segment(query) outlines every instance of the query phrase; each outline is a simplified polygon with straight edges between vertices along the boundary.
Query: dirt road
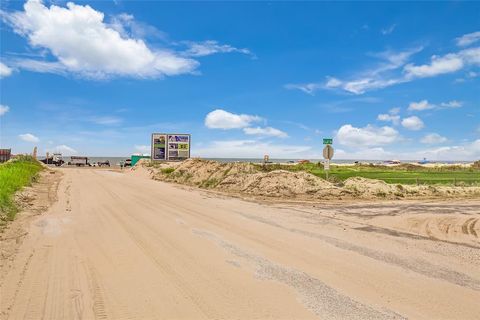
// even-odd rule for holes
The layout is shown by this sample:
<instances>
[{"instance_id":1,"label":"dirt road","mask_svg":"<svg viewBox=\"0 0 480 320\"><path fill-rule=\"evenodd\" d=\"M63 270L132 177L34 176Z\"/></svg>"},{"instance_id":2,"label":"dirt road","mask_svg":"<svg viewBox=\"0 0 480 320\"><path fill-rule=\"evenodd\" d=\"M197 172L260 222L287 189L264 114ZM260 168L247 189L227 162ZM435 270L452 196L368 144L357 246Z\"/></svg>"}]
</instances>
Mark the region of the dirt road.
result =
<instances>
[{"instance_id":1,"label":"dirt road","mask_svg":"<svg viewBox=\"0 0 480 320\"><path fill-rule=\"evenodd\" d=\"M234 199L154 181L134 174L92 169L58 169L64 173L58 188L58 199L48 211L34 219L8 270L2 276L0 286L1 319L307 319L311 318L332 319L477 319L480 315L480 211L480 201L444 202L405 202L374 204L299 205L261 204Z\"/></svg>"}]
</instances>

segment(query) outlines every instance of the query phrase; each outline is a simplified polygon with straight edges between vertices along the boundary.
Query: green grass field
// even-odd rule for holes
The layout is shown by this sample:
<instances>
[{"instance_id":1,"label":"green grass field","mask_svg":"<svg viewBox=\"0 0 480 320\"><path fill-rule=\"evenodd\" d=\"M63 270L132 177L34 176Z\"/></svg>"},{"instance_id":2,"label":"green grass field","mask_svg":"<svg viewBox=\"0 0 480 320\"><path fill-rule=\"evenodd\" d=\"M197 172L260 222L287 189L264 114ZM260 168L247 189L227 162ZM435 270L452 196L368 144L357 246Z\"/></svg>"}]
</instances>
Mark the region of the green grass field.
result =
<instances>
[{"instance_id":1,"label":"green grass field","mask_svg":"<svg viewBox=\"0 0 480 320\"><path fill-rule=\"evenodd\" d=\"M4 222L7 220L13 220L18 210L13 199L14 194L23 187L29 185L37 179L39 173L43 168L39 162L28 156L22 156L22 157L0 165L0 223Z\"/></svg>"},{"instance_id":2,"label":"green grass field","mask_svg":"<svg viewBox=\"0 0 480 320\"><path fill-rule=\"evenodd\" d=\"M367 165L337 166L332 165L329 174L330 179L334 181L343 181L351 177L361 177L382 180L388 183L397 184L423 184L430 185L434 184L455 185L480 185L480 167L468 168L463 168L459 166L450 166L434 168L428 168L420 166L404 164L399 166ZM273 164L268 165L264 168L259 165L262 170L269 170L282 169L292 171L304 171L309 172L319 177L326 178L326 174L321 165L310 163L308 164L284 165Z\"/></svg>"}]
</instances>

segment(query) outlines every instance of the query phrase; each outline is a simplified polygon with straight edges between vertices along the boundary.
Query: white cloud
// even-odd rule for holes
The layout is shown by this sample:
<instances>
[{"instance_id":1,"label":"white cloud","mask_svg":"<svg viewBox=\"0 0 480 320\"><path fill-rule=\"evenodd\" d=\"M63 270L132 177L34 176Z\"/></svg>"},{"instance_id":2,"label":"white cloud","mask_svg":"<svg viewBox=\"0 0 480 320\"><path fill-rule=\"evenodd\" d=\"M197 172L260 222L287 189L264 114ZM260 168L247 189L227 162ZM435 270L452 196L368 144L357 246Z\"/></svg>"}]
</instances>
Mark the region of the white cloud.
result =
<instances>
[{"instance_id":1,"label":"white cloud","mask_svg":"<svg viewBox=\"0 0 480 320\"><path fill-rule=\"evenodd\" d=\"M395 115L399 114L401 110L401 108L397 107L390 109L389 112L390 114Z\"/></svg>"},{"instance_id":2,"label":"white cloud","mask_svg":"<svg viewBox=\"0 0 480 320\"><path fill-rule=\"evenodd\" d=\"M367 147L385 145L390 144L396 141L399 137L398 131L391 127L386 126L382 127L376 127L369 125L363 128L354 127L350 124L346 124L341 127L337 132L336 137L340 144L353 147Z\"/></svg>"},{"instance_id":3,"label":"white cloud","mask_svg":"<svg viewBox=\"0 0 480 320\"><path fill-rule=\"evenodd\" d=\"M377 120L382 121L388 122L392 122L394 125L398 125L400 122L400 117L398 114L400 113L401 109L397 107L390 109L388 114L380 114L377 116Z\"/></svg>"},{"instance_id":4,"label":"white cloud","mask_svg":"<svg viewBox=\"0 0 480 320\"><path fill-rule=\"evenodd\" d=\"M420 142L424 144L439 144L447 142L448 140L447 138L440 135L436 133L430 133L432 134L428 134L421 138Z\"/></svg>"},{"instance_id":5,"label":"white cloud","mask_svg":"<svg viewBox=\"0 0 480 320\"><path fill-rule=\"evenodd\" d=\"M463 103L462 102L455 100L451 100L453 101L445 102L441 103L440 105L445 108L458 108L462 107Z\"/></svg>"},{"instance_id":6,"label":"white cloud","mask_svg":"<svg viewBox=\"0 0 480 320\"><path fill-rule=\"evenodd\" d=\"M409 64L405 66L404 70L406 73L407 78L422 77L430 77L442 74L451 73L459 70L464 67L464 61L459 55L455 54L448 54L442 57L434 56L432 58L430 64L427 64L416 66L413 64Z\"/></svg>"},{"instance_id":7,"label":"white cloud","mask_svg":"<svg viewBox=\"0 0 480 320\"><path fill-rule=\"evenodd\" d=\"M461 101L453 100L446 102L441 102L439 106L434 104L429 103L428 100L420 100L422 101L415 102L411 102L409 105L408 110L411 111L420 111L436 109L449 108L458 108L462 107L463 103Z\"/></svg>"},{"instance_id":8,"label":"white cloud","mask_svg":"<svg viewBox=\"0 0 480 320\"><path fill-rule=\"evenodd\" d=\"M468 46L479 41L480 41L480 31L476 31L478 32L475 32L463 35L460 37L456 38L456 42L458 46L463 46L461 47Z\"/></svg>"},{"instance_id":9,"label":"white cloud","mask_svg":"<svg viewBox=\"0 0 480 320\"><path fill-rule=\"evenodd\" d=\"M25 133L27 134L20 134L19 137L22 140L28 142L33 142L33 143L41 141L40 140L40 139L34 135L29 133Z\"/></svg>"},{"instance_id":10,"label":"white cloud","mask_svg":"<svg viewBox=\"0 0 480 320\"><path fill-rule=\"evenodd\" d=\"M328 88L336 88L342 85L342 81L336 78L332 77L327 77L327 82L326 80L325 87Z\"/></svg>"},{"instance_id":11,"label":"white cloud","mask_svg":"<svg viewBox=\"0 0 480 320\"><path fill-rule=\"evenodd\" d=\"M396 125L398 125L400 122L400 116L395 114L379 114L377 117L378 120L387 122L391 122Z\"/></svg>"},{"instance_id":12,"label":"white cloud","mask_svg":"<svg viewBox=\"0 0 480 320\"><path fill-rule=\"evenodd\" d=\"M147 145L136 145L134 146L135 150L136 150L142 153L150 153L151 151L151 146Z\"/></svg>"},{"instance_id":13,"label":"white cloud","mask_svg":"<svg viewBox=\"0 0 480 320\"><path fill-rule=\"evenodd\" d=\"M386 35L390 34L395 30L396 26L396 24L394 24L392 25L387 28L383 28L381 31L382 35Z\"/></svg>"},{"instance_id":14,"label":"white cloud","mask_svg":"<svg viewBox=\"0 0 480 320\"><path fill-rule=\"evenodd\" d=\"M375 147L371 148L364 148L360 150L351 151L347 151L342 149L337 149L335 153L335 159L361 160L386 160L388 159L399 158L391 152L385 150L381 147Z\"/></svg>"},{"instance_id":15,"label":"white cloud","mask_svg":"<svg viewBox=\"0 0 480 320\"><path fill-rule=\"evenodd\" d=\"M0 116L2 116L6 114L8 111L9 113L10 108L9 106L0 104Z\"/></svg>"},{"instance_id":16,"label":"white cloud","mask_svg":"<svg viewBox=\"0 0 480 320\"><path fill-rule=\"evenodd\" d=\"M409 64L404 67L405 77L408 79L430 77L436 76L438 75L452 73L460 70L469 65L480 65L480 47L479 47L462 50L456 53L450 53L443 56L432 56L430 63L418 66L411 64Z\"/></svg>"},{"instance_id":17,"label":"white cloud","mask_svg":"<svg viewBox=\"0 0 480 320\"><path fill-rule=\"evenodd\" d=\"M422 100L418 102L411 102L409 105L408 110L413 111L421 111L425 110L434 109L436 106L432 104L429 103L428 100Z\"/></svg>"},{"instance_id":18,"label":"white cloud","mask_svg":"<svg viewBox=\"0 0 480 320\"><path fill-rule=\"evenodd\" d=\"M409 81L405 77L399 76L395 77L391 77L391 72L400 68L415 54L424 49L420 47L398 52L387 51L372 55L381 60L375 67L360 74L348 80L342 80L328 76L324 82L316 83L294 84L287 84L284 88L291 89L297 89L309 94L314 94L316 90L325 89L340 89L355 94L362 94L368 91L382 88Z\"/></svg>"},{"instance_id":19,"label":"white cloud","mask_svg":"<svg viewBox=\"0 0 480 320\"><path fill-rule=\"evenodd\" d=\"M92 117L88 120L90 121L97 124L102 125L114 125L119 124L124 121L120 118L113 116L101 116L99 117Z\"/></svg>"},{"instance_id":20,"label":"white cloud","mask_svg":"<svg viewBox=\"0 0 480 320\"><path fill-rule=\"evenodd\" d=\"M310 146L277 144L269 143L271 142L252 140L225 140L221 141L215 141L203 148L192 148L192 155L204 157L243 158L262 158L266 153L272 158L300 158L319 157L312 154Z\"/></svg>"},{"instance_id":21,"label":"white cloud","mask_svg":"<svg viewBox=\"0 0 480 320\"><path fill-rule=\"evenodd\" d=\"M227 44L219 44L217 41L211 40L200 42L185 42L190 46L188 50L184 52L184 55L189 56L197 57L206 56L218 53L230 53L235 52L253 56L252 52L246 48L237 48Z\"/></svg>"},{"instance_id":22,"label":"white cloud","mask_svg":"<svg viewBox=\"0 0 480 320\"><path fill-rule=\"evenodd\" d=\"M58 72L69 72L91 78L103 78L117 76L127 76L143 78L169 76L193 72L198 65L197 61L183 57L169 50L163 49L154 50L149 48L143 40L129 37L124 37L116 30L104 22L104 13L95 10L88 5L82 6L70 2L64 7L52 5L48 8L40 0L28 0L24 6L24 11L15 12L4 14L4 18L13 28L15 32L27 38L32 47L48 49L58 61L32 61L12 60L17 66L37 71Z\"/></svg>"},{"instance_id":23,"label":"white cloud","mask_svg":"<svg viewBox=\"0 0 480 320\"><path fill-rule=\"evenodd\" d=\"M109 25L112 28L120 33L122 37L126 38L130 37L143 39L148 38L155 38L164 40L169 37L163 32L150 25L137 21L135 19L133 15L125 13L121 13L113 16Z\"/></svg>"},{"instance_id":24,"label":"white cloud","mask_svg":"<svg viewBox=\"0 0 480 320\"><path fill-rule=\"evenodd\" d=\"M318 90L324 87L322 84L316 83L307 83L305 84L287 84L284 86L285 88L290 90L297 89L304 92L305 93L312 95ZM326 82L328 83L330 80Z\"/></svg>"},{"instance_id":25,"label":"white cloud","mask_svg":"<svg viewBox=\"0 0 480 320\"><path fill-rule=\"evenodd\" d=\"M235 129L248 127L252 123L257 122L263 119L255 115L239 114L235 114L221 109L217 109L207 114L204 122L206 127L213 129Z\"/></svg>"},{"instance_id":26,"label":"white cloud","mask_svg":"<svg viewBox=\"0 0 480 320\"><path fill-rule=\"evenodd\" d=\"M65 156L72 155L76 154L77 152L76 150L68 146L63 144L64 145L58 145L52 148L50 148L47 150L48 152L61 153Z\"/></svg>"},{"instance_id":27,"label":"white cloud","mask_svg":"<svg viewBox=\"0 0 480 320\"><path fill-rule=\"evenodd\" d=\"M388 51L371 55L380 59L376 66L364 72L360 72L346 80L330 77L324 82L316 82L300 84L287 84L284 88L291 89L297 89L312 95L319 89L341 90L355 94L362 94L368 91L385 88L391 86L412 81L419 78L433 77L439 75L453 73L472 66L480 66L480 47L475 47L461 50L457 52L449 53L441 56L433 55L428 63L420 64L408 63L411 57L422 50L422 46L401 52L396 52ZM471 40L470 45L478 40L473 41L474 37L465 38ZM465 81L465 79L457 79L457 82ZM466 43L465 40L461 43Z\"/></svg>"},{"instance_id":28,"label":"white cloud","mask_svg":"<svg viewBox=\"0 0 480 320\"><path fill-rule=\"evenodd\" d=\"M10 76L12 73L12 69L8 67L8 66L1 62L0 63L0 78L2 78Z\"/></svg>"},{"instance_id":29,"label":"white cloud","mask_svg":"<svg viewBox=\"0 0 480 320\"><path fill-rule=\"evenodd\" d=\"M405 129L416 131L421 129L424 127L424 123L423 122L419 117L415 116L411 116L411 117L404 118L401 123L403 127L407 128Z\"/></svg>"},{"instance_id":30,"label":"white cloud","mask_svg":"<svg viewBox=\"0 0 480 320\"><path fill-rule=\"evenodd\" d=\"M250 135L269 136L273 137L284 138L288 137L287 133L278 129L270 127L247 127L243 129L243 130L245 134Z\"/></svg>"},{"instance_id":31,"label":"white cloud","mask_svg":"<svg viewBox=\"0 0 480 320\"><path fill-rule=\"evenodd\" d=\"M416 153L418 158L426 157L431 160L459 160L463 161L468 160L478 160L480 157L480 139L474 141L465 143L464 145L458 145L441 147L424 150Z\"/></svg>"}]
</instances>

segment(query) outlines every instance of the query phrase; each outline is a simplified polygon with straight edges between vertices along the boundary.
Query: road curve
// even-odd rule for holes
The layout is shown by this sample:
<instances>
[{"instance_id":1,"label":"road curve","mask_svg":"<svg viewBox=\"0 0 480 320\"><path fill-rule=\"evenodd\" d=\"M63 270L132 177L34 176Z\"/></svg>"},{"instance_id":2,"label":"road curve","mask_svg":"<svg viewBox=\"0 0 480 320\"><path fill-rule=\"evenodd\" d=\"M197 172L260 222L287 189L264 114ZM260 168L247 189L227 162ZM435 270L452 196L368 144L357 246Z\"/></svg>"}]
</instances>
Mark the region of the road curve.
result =
<instances>
[{"instance_id":1,"label":"road curve","mask_svg":"<svg viewBox=\"0 0 480 320\"><path fill-rule=\"evenodd\" d=\"M480 218L480 201L466 201L460 204L411 202L359 205L271 205L249 202L155 181L134 174L106 170L65 168L58 190L58 200L47 212L33 220L26 236L0 286L1 319L316 319L478 319L480 312L480 244L475 223ZM426 231L429 224L442 231L441 214L449 215L445 221L461 221L458 235L452 236L453 227L442 237ZM407 227L402 215L414 218L418 214L425 214L425 222ZM462 227L468 232L461 236Z\"/></svg>"}]
</instances>

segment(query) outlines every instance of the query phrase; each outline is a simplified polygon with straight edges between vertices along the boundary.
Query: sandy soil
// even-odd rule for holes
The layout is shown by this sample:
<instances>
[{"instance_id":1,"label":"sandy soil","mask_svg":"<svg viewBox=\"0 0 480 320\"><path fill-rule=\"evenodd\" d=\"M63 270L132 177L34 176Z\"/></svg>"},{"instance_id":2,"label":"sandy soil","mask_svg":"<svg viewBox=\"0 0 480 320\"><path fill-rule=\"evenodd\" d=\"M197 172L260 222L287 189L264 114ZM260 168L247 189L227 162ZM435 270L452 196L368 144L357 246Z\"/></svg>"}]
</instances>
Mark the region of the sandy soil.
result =
<instances>
[{"instance_id":1,"label":"sandy soil","mask_svg":"<svg viewBox=\"0 0 480 320\"><path fill-rule=\"evenodd\" d=\"M171 182L219 191L231 195L240 195L258 198L269 198L310 201L333 200L341 199L345 200L408 199L446 199L475 198L480 200L480 186L450 186L404 185L388 184L380 180L352 177L340 183L333 183L309 173L300 171L294 172L283 170L275 170L267 172L259 171L258 167L250 163L240 162L223 163L210 160L190 159L182 162L169 162L157 163L152 166L150 161L144 160L132 169L137 174L145 176L149 175L156 180Z\"/></svg>"},{"instance_id":2,"label":"sandy soil","mask_svg":"<svg viewBox=\"0 0 480 320\"><path fill-rule=\"evenodd\" d=\"M56 201L47 212L34 218L15 254L9 257L10 263L2 265L0 319L240 319L403 319L478 319L480 295L480 200L438 202L416 201L295 205L254 203L231 198L189 187L181 187L149 179L145 172L131 173L106 170L66 168L57 170L63 174Z\"/></svg>"}]
</instances>

